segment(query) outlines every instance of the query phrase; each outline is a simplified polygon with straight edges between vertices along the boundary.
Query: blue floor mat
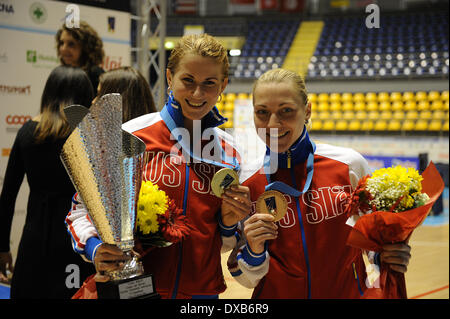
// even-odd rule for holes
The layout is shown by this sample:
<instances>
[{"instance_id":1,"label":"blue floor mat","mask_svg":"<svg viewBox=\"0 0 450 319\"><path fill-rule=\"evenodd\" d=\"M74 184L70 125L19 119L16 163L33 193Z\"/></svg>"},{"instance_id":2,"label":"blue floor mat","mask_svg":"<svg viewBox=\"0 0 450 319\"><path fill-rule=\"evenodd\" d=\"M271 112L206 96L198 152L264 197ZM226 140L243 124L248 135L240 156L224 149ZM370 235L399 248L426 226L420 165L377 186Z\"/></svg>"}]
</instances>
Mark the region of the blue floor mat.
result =
<instances>
[{"instance_id":1,"label":"blue floor mat","mask_svg":"<svg viewBox=\"0 0 450 319\"><path fill-rule=\"evenodd\" d=\"M2 284L0 284L0 299L10 299L10 287Z\"/></svg>"}]
</instances>

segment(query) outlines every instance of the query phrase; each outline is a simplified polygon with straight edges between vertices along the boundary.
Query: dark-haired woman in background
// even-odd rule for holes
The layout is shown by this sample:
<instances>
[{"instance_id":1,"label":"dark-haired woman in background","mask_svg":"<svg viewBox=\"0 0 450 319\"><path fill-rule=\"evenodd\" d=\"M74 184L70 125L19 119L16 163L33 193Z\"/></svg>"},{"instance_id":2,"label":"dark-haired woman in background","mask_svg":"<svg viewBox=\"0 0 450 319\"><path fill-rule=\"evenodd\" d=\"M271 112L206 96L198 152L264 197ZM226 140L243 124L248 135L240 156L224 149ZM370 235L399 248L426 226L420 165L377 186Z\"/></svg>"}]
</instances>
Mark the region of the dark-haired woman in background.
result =
<instances>
[{"instance_id":1,"label":"dark-haired woman in background","mask_svg":"<svg viewBox=\"0 0 450 319\"><path fill-rule=\"evenodd\" d=\"M103 43L97 32L87 23L84 21L80 21L80 28L69 28L64 24L57 32L55 36L57 47L57 55L63 65L68 65L82 68L87 74L93 86L95 95L99 81L99 77L104 71L100 66L103 61L105 53L104 54Z\"/></svg>"},{"instance_id":2,"label":"dark-haired woman in background","mask_svg":"<svg viewBox=\"0 0 450 319\"><path fill-rule=\"evenodd\" d=\"M83 261L71 248L64 221L66 214L70 210L71 200L75 190L59 158L59 152L70 131L62 108L72 104L90 105L94 96L92 84L83 70L69 66L59 66L52 71L47 80L42 96L40 114L24 124L18 132L11 150L0 198L0 278L5 275L6 268L12 270L12 258L9 245L16 198L25 174L30 190L27 209L27 214L11 282L11 299L52 298L70 298L77 290L86 277L96 271L92 265Z\"/></svg>"},{"instance_id":3,"label":"dark-haired woman in background","mask_svg":"<svg viewBox=\"0 0 450 319\"><path fill-rule=\"evenodd\" d=\"M105 72L101 75L97 91L98 91L96 99L106 94L113 93L118 93L122 95L123 111L123 123L145 114L152 113L157 111L155 105L148 82L146 80L138 71L131 67L125 66Z\"/></svg>"}]
</instances>

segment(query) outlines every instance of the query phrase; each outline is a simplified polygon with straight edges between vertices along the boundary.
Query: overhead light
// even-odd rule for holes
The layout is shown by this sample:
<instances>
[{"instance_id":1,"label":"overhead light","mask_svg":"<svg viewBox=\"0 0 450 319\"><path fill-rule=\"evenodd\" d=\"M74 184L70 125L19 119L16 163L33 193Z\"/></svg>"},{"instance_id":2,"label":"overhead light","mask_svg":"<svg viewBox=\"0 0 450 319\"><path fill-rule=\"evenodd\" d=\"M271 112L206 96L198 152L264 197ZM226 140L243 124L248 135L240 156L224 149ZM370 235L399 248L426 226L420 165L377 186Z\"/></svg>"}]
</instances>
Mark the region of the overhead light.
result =
<instances>
[{"instance_id":1,"label":"overhead light","mask_svg":"<svg viewBox=\"0 0 450 319\"><path fill-rule=\"evenodd\" d=\"M241 50L237 49L231 49L229 53L231 57L232 56L240 56L241 54Z\"/></svg>"},{"instance_id":2,"label":"overhead light","mask_svg":"<svg viewBox=\"0 0 450 319\"><path fill-rule=\"evenodd\" d=\"M173 49L175 44L174 43L173 41L166 41L165 43L165 47L168 51L169 50Z\"/></svg>"}]
</instances>

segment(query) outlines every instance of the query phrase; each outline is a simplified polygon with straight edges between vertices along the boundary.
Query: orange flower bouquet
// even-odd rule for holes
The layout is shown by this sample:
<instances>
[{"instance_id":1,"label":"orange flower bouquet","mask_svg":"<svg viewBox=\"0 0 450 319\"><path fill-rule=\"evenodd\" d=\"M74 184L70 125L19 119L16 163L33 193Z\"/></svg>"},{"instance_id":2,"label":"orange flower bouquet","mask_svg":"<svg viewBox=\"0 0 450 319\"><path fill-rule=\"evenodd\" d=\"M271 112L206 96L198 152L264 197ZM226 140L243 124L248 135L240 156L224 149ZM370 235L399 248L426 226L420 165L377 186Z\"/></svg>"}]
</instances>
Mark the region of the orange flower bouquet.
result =
<instances>
[{"instance_id":1,"label":"orange flower bouquet","mask_svg":"<svg viewBox=\"0 0 450 319\"><path fill-rule=\"evenodd\" d=\"M421 176L414 168L405 168L400 166L379 169L361 179L348 201L345 212L349 218L346 223L352 227L346 243L351 246L369 251L381 252L384 244L407 242L413 231L417 227L425 220L433 205L444 189L444 182L432 161ZM382 264L379 282L379 288L373 288L367 289L364 295L365 298L407 298L404 274L390 270Z\"/></svg>"}]
</instances>

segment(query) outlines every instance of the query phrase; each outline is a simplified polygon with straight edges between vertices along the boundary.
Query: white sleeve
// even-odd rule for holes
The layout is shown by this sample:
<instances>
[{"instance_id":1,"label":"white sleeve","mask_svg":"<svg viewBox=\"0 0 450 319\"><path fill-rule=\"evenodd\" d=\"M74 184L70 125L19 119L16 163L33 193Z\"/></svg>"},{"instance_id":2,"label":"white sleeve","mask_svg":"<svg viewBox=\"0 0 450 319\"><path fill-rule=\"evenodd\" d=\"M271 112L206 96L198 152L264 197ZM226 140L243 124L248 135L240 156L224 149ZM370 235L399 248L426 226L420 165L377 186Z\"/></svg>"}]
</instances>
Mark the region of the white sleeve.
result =
<instances>
[{"instance_id":1,"label":"white sleeve","mask_svg":"<svg viewBox=\"0 0 450 319\"><path fill-rule=\"evenodd\" d=\"M89 217L88 212L81 198L77 193L72 199L72 207L65 219L66 226L69 234L71 237L72 245L75 252L80 253L83 257L86 256L88 260L92 260L92 257L95 256L95 252L101 242L98 238L98 234L96 229ZM89 239L94 239L88 242Z\"/></svg>"},{"instance_id":2,"label":"white sleeve","mask_svg":"<svg viewBox=\"0 0 450 319\"><path fill-rule=\"evenodd\" d=\"M257 255L253 254L247 246L245 237L241 231L242 236L238 238L235 246L228 259L227 264L229 270L234 279L246 288L252 288L256 287L261 279L268 273L270 257L269 253L265 251L261 254ZM240 226L243 224L240 221Z\"/></svg>"}]
</instances>

